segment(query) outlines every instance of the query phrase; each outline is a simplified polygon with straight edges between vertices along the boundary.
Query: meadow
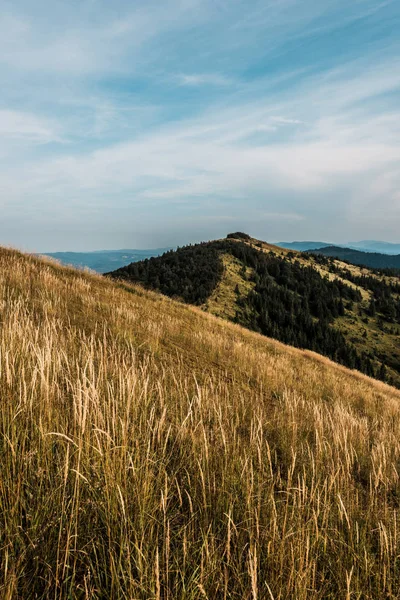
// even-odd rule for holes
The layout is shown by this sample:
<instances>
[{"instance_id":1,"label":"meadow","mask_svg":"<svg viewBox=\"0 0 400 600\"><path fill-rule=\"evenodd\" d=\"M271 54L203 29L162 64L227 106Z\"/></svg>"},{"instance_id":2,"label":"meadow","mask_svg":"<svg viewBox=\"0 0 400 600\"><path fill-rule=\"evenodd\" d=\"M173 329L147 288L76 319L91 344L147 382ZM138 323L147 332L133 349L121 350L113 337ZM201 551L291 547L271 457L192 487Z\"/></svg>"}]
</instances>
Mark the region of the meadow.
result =
<instances>
[{"instance_id":1,"label":"meadow","mask_svg":"<svg viewBox=\"0 0 400 600\"><path fill-rule=\"evenodd\" d=\"M51 599L180 600L385 600L400 598L400 410L400 391L338 365L311 352L294 349L189 306L136 286L77 271L8 249L0 250L0 597L9 600Z\"/></svg>"}]
</instances>

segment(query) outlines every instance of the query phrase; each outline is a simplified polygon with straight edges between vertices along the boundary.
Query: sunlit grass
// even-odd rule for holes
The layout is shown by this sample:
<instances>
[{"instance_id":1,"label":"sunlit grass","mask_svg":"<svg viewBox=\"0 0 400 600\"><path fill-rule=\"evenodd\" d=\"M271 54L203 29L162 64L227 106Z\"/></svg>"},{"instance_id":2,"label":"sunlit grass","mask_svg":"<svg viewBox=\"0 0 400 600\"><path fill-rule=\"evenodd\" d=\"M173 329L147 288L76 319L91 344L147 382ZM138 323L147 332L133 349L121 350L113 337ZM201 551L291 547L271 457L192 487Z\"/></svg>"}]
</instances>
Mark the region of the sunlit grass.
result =
<instances>
[{"instance_id":1,"label":"sunlit grass","mask_svg":"<svg viewBox=\"0 0 400 600\"><path fill-rule=\"evenodd\" d=\"M398 517L400 497L400 392L310 353L298 351L150 292L4 250L0 254L0 296L1 318L0 347L0 597L6 600L17 598L213 599L336 600L399 598L400 582Z\"/></svg>"}]
</instances>

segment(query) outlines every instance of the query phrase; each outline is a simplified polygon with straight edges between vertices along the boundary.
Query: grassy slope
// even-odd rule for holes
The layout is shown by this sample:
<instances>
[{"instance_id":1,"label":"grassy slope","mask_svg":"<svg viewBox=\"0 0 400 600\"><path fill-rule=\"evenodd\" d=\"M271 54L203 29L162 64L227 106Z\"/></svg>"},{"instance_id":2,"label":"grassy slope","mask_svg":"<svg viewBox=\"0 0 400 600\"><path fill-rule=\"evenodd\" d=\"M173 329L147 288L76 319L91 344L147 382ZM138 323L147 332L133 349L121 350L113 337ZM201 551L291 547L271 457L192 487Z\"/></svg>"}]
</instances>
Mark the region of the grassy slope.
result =
<instances>
[{"instance_id":1,"label":"grassy slope","mask_svg":"<svg viewBox=\"0 0 400 600\"><path fill-rule=\"evenodd\" d=\"M212 294L203 307L207 311L216 316L229 319L234 319L238 308L237 301L238 296L247 296L254 287L254 283L249 281L251 274L251 269L246 267L244 277L241 273L242 262L227 253L222 255L222 259L224 266L224 272L221 280Z\"/></svg>"},{"instance_id":2,"label":"grassy slope","mask_svg":"<svg viewBox=\"0 0 400 600\"><path fill-rule=\"evenodd\" d=\"M192 599L213 598L304 600L397 598L400 582L398 533L400 437L399 391L347 370L309 352L295 350L157 294L39 261L4 249L0 253L0 385L2 404L0 421L0 597L6 600L38 598Z\"/></svg>"}]
</instances>

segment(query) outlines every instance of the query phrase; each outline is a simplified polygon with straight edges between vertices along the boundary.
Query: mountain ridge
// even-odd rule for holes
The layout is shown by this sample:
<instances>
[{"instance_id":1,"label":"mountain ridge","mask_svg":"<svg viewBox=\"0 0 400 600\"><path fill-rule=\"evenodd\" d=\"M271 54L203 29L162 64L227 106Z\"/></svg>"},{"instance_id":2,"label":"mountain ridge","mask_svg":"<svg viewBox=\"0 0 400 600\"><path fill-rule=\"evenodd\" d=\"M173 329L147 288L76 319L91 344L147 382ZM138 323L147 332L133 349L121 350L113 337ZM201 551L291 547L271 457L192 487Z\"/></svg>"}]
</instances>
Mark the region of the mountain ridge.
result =
<instances>
[{"instance_id":1,"label":"mountain ridge","mask_svg":"<svg viewBox=\"0 0 400 600\"><path fill-rule=\"evenodd\" d=\"M156 258L126 266L107 275L118 279L134 281L165 294L202 307L206 310L286 343L299 347L314 350L348 366L400 385L400 350L398 344L400 317L400 279L384 275L319 255L297 253L253 238L240 232L223 239L185 247Z\"/></svg>"}]
</instances>

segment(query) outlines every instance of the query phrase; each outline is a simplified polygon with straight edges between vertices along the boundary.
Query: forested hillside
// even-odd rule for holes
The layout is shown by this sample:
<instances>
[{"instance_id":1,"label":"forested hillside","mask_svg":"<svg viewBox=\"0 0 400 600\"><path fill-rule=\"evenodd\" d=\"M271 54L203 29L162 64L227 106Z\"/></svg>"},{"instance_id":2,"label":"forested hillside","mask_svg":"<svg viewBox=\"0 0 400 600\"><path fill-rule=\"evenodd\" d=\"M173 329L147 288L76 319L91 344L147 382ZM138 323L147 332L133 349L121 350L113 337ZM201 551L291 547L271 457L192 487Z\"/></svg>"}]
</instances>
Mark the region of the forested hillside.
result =
<instances>
[{"instance_id":1,"label":"forested hillside","mask_svg":"<svg viewBox=\"0 0 400 600\"><path fill-rule=\"evenodd\" d=\"M110 274L112 277L138 282L147 287L197 305L263 334L297 347L310 349L325 355L342 364L400 386L400 350L398 342L400 327L400 280L371 271L351 270L347 265L324 257L290 252L261 242L241 233L235 233L222 240L189 246L168 252L162 256L131 264ZM224 311L220 311L221 301L225 306Z\"/></svg>"}]
</instances>

